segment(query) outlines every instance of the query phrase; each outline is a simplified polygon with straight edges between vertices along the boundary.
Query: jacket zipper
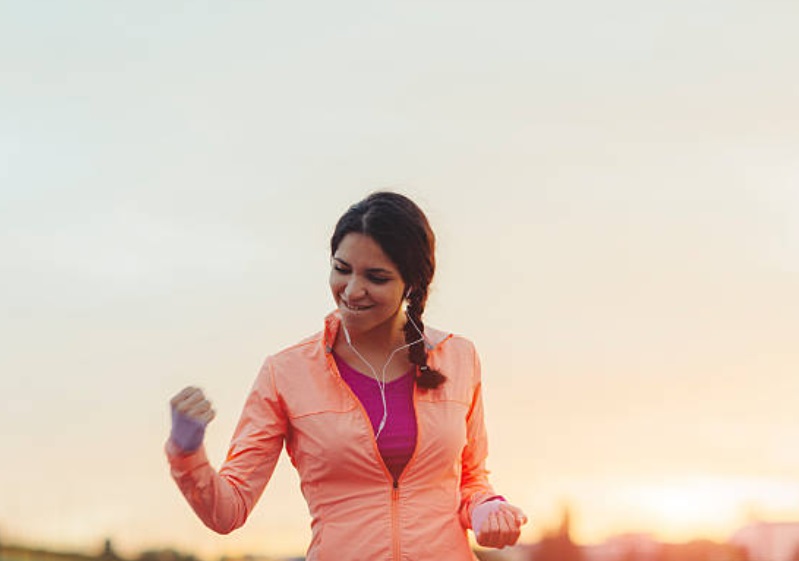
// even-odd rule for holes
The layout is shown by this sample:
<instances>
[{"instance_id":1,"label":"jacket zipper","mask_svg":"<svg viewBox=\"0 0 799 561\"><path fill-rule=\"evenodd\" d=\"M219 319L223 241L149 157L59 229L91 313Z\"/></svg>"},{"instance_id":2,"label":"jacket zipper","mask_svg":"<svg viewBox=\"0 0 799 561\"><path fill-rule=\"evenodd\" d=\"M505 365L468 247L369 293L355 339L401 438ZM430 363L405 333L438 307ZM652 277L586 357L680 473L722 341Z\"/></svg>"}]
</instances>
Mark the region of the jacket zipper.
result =
<instances>
[{"instance_id":1,"label":"jacket zipper","mask_svg":"<svg viewBox=\"0 0 799 561\"><path fill-rule=\"evenodd\" d=\"M400 561L401 557L399 530L399 483L395 480L392 485L391 498L392 539L392 559L395 561Z\"/></svg>"},{"instance_id":2,"label":"jacket zipper","mask_svg":"<svg viewBox=\"0 0 799 561\"><path fill-rule=\"evenodd\" d=\"M413 402L414 415L416 419L417 433L413 454L397 479L390 473L380 452L370 418L363 405L353 391L341 376L332 354L327 352L328 365L337 376L339 383L343 385L360 410L372 435L373 448L377 461L382 468L388 480L392 484L391 493L392 552L393 560L400 561L401 553L399 531L399 482L408 470L417 455L421 429L418 416L417 397L417 387L414 382L412 398Z\"/></svg>"},{"instance_id":3,"label":"jacket zipper","mask_svg":"<svg viewBox=\"0 0 799 561\"><path fill-rule=\"evenodd\" d=\"M417 386L414 384L412 396L414 413L417 428L416 441L414 445L414 449L411 457L398 478L392 481L392 499L391 503L392 509L392 541L393 557L394 561L400 561L401 557L400 539L399 532L399 482L408 471L411 465L416 458L419 446L421 429L418 416L417 397Z\"/></svg>"}]
</instances>

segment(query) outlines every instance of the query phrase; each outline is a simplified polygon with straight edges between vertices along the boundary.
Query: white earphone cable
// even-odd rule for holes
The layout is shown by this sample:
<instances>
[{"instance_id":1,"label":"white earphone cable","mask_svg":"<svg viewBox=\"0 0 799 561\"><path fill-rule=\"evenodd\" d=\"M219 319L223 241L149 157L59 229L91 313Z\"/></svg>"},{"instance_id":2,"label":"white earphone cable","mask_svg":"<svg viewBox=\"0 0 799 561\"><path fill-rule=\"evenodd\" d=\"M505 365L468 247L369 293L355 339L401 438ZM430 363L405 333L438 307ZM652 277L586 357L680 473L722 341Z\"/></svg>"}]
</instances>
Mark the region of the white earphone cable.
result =
<instances>
[{"instance_id":1,"label":"white earphone cable","mask_svg":"<svg viewBox=\"0 0 799 561\"><path fill-rule=\"evenodd\" d=\"M346 342L356 355L369 367L378 386L383 407L383 416L378 426L375 436L376 440L379 437L387 422L388 413L385 388L386 384L386 371L388 366L396 353L424 340L423 335L412 319L411 322L420 334L420 338L400 346L392 351L382 368L380 377L379 378L376 370L356 348L353 344L345 323L342 320L341 324L345 337Z\"/></svg>"}]
</instances>

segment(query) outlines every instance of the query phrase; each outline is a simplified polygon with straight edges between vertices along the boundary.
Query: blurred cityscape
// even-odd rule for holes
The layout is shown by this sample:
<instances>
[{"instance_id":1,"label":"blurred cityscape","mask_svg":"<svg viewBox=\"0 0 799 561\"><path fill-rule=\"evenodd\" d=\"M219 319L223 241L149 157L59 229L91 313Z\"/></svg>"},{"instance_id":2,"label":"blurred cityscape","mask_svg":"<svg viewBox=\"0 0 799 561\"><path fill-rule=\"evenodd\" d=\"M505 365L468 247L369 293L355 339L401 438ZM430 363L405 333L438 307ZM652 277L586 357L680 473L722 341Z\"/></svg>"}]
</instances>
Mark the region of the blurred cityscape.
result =
<instances>
[{"instance_id":1,"label":"blurred cityscape","mask_svg":"<svg viewBox=\"0 0 799 561\"><path fill-rule=\"evenodd\" d=\"M576 543L572 538L570 512L566 509L559 524L545 533L538 542L519 545L501 550L476 550L475 554L480 561L799 561L799 522L753 522L739 529L724 543L701 539L680 543L665 543L657 541L649 534L624 534L611 537L599 544L585 545ZM133 558L122 557L116 553L111 540L107 540L97 548L97 554L53 551L19 544L6 543L0 538L0 561L205 561L192 554L169 549L145 551ZM261 555L248 555L241 557L222 557L215 561L304 561L303 557L280 558Z\"/></svg>"}]
</instances>

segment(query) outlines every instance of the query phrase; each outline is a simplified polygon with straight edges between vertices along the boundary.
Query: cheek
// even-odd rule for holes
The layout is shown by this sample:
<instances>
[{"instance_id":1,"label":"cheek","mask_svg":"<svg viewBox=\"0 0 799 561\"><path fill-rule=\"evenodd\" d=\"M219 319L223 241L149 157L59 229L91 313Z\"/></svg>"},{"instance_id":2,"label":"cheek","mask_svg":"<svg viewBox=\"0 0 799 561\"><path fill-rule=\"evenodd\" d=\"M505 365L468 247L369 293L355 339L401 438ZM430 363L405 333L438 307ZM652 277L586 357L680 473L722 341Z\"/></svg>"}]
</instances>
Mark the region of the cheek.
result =
<instances>
[{"instance_id":1,"label":"cheek","mask_svg":"<svg viewBox=\"0 0 799 561\"><path fill-rule=\"evenodd\" d=\"M338 295L343 289L343 284L337 277L334 273L331 273L329 280L329 286L334 299L338 299Z\"/></svg>"},{"instance_id":2,"label":"cheek","mask_svg":"<svg viewBox=\"0 0 799 561\"><path fill-rule=\"evenodd\" d=\"M393 288L387 289L381 292L381 299L385 304L393 309L401 306L403 299L403 294L402 290L399 290L394 287Z\"/></svg>"}]
</instances>

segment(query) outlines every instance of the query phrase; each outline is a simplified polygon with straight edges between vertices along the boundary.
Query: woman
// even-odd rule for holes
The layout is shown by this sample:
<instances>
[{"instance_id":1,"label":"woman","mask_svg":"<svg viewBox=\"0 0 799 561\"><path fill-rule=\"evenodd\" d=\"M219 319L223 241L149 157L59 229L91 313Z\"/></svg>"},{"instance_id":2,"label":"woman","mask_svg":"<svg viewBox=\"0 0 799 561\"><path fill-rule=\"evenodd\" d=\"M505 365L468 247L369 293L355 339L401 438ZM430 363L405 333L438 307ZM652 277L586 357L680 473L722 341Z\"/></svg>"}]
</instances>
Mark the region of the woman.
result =
<instances>
[{"instance_id":1,"label":"woman","mask_svg":"<svg viewBox=\"0 0 799 561\"><path fill-rule=\"evenodd\" d=\"M472 529L480 545L499 548L516 543L526 516L495 493L489 483L484 463L487 454L478 357L470 340L425 326L422 317L435 268L434 235L423 212L408 197L381 191L352 206L339 220L332 236L330 286L337 310L326 317L322 331L266 359L251 390L225 460L218 473L210 466L201 444L206 424L215 416L210 404L198 388L186 388L171 400L173 427L166 449L173 477L197 515L213 530L225 534L244 524L270 477L284 445L300 476L302 490L312 516L312 539L307 554L308 561L402 560L473 561L465 530Z\"/></svg>"}]
</instances>

